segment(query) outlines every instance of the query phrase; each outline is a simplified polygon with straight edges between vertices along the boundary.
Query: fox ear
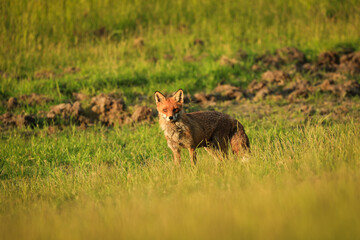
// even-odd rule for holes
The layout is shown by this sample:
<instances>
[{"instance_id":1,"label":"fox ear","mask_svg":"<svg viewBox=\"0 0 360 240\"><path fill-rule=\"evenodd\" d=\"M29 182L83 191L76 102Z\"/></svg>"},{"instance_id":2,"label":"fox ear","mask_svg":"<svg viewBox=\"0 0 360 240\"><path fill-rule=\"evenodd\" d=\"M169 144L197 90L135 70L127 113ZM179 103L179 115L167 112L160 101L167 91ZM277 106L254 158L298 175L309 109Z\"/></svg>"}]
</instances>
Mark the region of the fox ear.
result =
<instances>
[{"instance_id":1,"label":"fox ear","mask_svg":"<svg viewBox=\"0 0 360 240\"><path fill-rule=\"evenodd\" d=\"M165 97L161 92L157 91L155 93L155 99L156 103L158 103L166 99L165 98Z\"/></svg>"},{"instance_id":2,"label":"fox ear","mask_svg":"<svg viewBox=\"0 0 360 240\"><path fill-rule=\"evenodd\" d=\"M183 103L184 99L184 96L183 91L184 90L180 89L174 94L173 98L176 99L174 100L180 103Z\"/></svg>"}]
</instances>

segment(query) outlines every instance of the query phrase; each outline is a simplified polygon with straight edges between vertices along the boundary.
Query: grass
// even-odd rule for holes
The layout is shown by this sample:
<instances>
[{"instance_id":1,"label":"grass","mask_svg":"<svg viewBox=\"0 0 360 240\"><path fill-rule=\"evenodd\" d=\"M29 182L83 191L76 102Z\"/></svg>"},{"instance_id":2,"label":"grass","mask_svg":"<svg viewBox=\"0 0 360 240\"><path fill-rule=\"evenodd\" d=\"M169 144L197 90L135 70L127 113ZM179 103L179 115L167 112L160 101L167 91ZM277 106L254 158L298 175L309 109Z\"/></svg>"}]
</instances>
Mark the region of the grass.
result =
<instances>
[{"instance_id":1,"label":"grass","mask_svg":"<svg viewBox=\"0 0 360 240\"><path fill-rule=\"evenodd\" d=\"M223 80L231 80L238 85L251 81L253 76L249 75L251 59L234 69L225 69L216 62L222 54L233 58L239 49L244 49L252 57L256 54L286 46L295 46L306 52L308 56L314 57L321 51L347 46L358 48L360 38L358 29L360 28L360 6L356 0L340 1L329 0L319 2L310 0L291 3L282 0L262 1L203 1L199 0L177 1L82 1L70 1L66 0L49 3L45 1L27 1L3 1L0 14L0 33L2 44L0 59L0 70L11 77L1 80L0 91L2 98L34 92L45 93L58 97L55 83L43 77L35 77L35 73L43 71L52 71L57 74L61 73L63 68L70 66L80 67L81 71L75 76L64 75L57 78L61 93L67 97L70 91L92 93L108 91L119 89L129 97L135 92L144 95L151 95L155 90L162 89L170 92L179 86L192 92L200 88L210 89ZM133 40L138 37L142 37L145 43L144 47L133 47ZM189 55L202 59L195 62L184 63L183 58ZM204 41L204 46L193 45L193 41L198 38ZM172 61L162 58L166 53L174 57ZM149 60L154 58L158 58L156 64ZM97 33L100 29L105 29L103 34Z\"/></svg>"},{"instance_id":2,"label":"grass","mask_svg":"<svg viewBox=\"0 0 360 240\"><path fill-rule=\"evenodd\" d=\"M272 239L287 238L302 239L312 237L319 239L353 239L359 236L359 176L359 122L344 124L316 125L295 129L282 126L262 127L260 123L247 127L252 145L252 155L250 161L245 163L232 158L225 162L218 162L207 155L205 151L200 151L198 167L192 168L185 152L182 167L174 167L171 161L171 156L158 126L143 124L134 129L124 128L105 129L101 128L80 132L73 128L45 138L41 132L27 139L13 134L7 139L2 139L2 156L9 168L3 167L0 196L1 232L3 239L22 238L32 239L97 238L146 238L167 239L237 237L256 239L268 238Z\"/></svg>"},{"instance_id":3,"label":"grass","mask_svg":"<svg viewBox=\"0 0 360 240\"><path fill-rule=\"evenodd\" d=\"M164 137L157 124L149 123L110 127L96 125L83 130L72 124L52 133L47 125L1 131L0 142L0 239L130 239L206 239L233 238L258 239L360 239L359 179L360 125L355 108L346 117L339 115L332 119L331 114L319 115L327 100L322 93L304 99L303 104L311 104L317 112L312 116L304 116L300 109L290 114L284 107L288 102L260 101L265 108L244 114L240 107L243 101L231 106L216 106L239 119L243 123L251 141L252 154L248 162L241 162L232 155L227 161L218 162L200 148L197 168L191 167L187 152L183 151L183 161L180 167L175 167ZM261 73L250 70L258 54L293 45L304 52L312 60L322 51L350 47L360 51L360 3L355 0L338 1L334 0L319 1L311 0L291 2L280 0L232 1L196 0L174 1L103 1L95 0L69 1L3 0L0 5L0 115L8 111L4 103L10 97L33 93L44 94L54 100L43 105L17 107L13 113L48 111L51 105L73 101L72 92L80 92L90 95L113 92L121 93L129 108L145 96L146 104L153 104L152 97L154 91L171 92L181 87L188 93L212 90L218 83L228 83L244 88L254 79L259 79ZM223 55L236 59L239 48L245 50L249 56L233 67L220 65L218 60ZM346 99L348 106L356 108L360 98ZM134 38L143 37L144 46L134 46ZM75 67L80 70L73 74L65 73L66 67ZM334 97L330 99L338 108L344 102ZM203 39L204 45L194 45L194 39ZM185 62L185 56L193 56L197 61ZM311 82L318 81L309 75L304 77ZM198 110L199 106L190 104L190 109ZM163 55L171 55L173 60L167 60ZM359 75L349 77L359 82ZM266 106L272 109L268 115Z\"/></svg>"}]
</instances>

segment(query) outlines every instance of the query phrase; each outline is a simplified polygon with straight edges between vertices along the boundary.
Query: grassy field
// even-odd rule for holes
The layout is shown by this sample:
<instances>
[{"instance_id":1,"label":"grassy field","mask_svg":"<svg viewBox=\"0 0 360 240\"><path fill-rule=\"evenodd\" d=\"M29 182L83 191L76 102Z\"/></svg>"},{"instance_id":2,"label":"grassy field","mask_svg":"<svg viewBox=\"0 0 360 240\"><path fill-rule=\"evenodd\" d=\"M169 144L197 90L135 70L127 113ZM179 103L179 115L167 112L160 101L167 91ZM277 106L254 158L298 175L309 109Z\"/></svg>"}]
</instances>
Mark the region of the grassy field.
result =
<instances>
[{"instance_id":1,"label":"grassy field","mask_svg":"<svg viewBox=\"0 0 360 240\"><path fill-rule=\"evenodd\" d=\"M200 148L197 167L191 167L187 151L183 151L183 161L180 167L173 166L171 152L156 121L108 127L97 123L83 130L74 122L54 127L48 122L29 127L0 128L0 239L217 239L221 238L270 239L360 239L360 127L359 96L342 98L317 92L296 102L265 99L254 104L252 100L232 101L230 105L220 102L213 108L236 117L244 126L250 140L252 153L248 162L243 162L233 156L221 163ZM59 103L74 102L73 92L82 93L92 96L102 93L120 93L130 111L135 103L154 107L153 94L155 90L169 93L181 88L190 95L202 91L209 92L221 82L245 89L253 79L260 79L262 72L252 70L256 57L260 54L287 46L297 47L304 52L309 60L314 60L321 51L349 48L360 51L360 3L355 0L340 1L332 0L321 1L309 0L289 2L283 0L229 1L198 0L178 1L103 1L95 0L69 1L3 0L0 5L0 112L38 114ZM23 105L11 110L6 106L7 99L31 93L43 94L53 100L39 105ZM235 66L220 65L218 60L224 55L238 60ZM201 106L190 101L186 110L200 110ZM321 79L309 74L302 76L312 83ZM360 75L346 75L345 77L360 83ZM300 106L311 106L314 113L309 114ZM248 54L247 58L238 57L240 48Z\"/></svg>"},{"instance_id":2,"label":"grassy field","mask_svg":"<svg viewBox=\"0 0 360 240\"><path fill-rule=\"evenodd\" d=\"M50 137L46 135L46 130L37 130L35 136L26 137L12 133L3 142L2 156L9 166L3 166L2 177L7 176L7 180L1 180L1 232L3 239L22 238L33 239L96 238L100 237L139 238L205 238L234 237L257 238L295 238L352 239L359 234L359 164L360 142L359 123L337 124L329 126L315 125L302 128L288 128L280 123L271 127L259 122L254 124L246 123L253 148L250 162L244 163L232 158L225 162L219 163L201 151L198 166L193 169L186 160L180 168L173 166L163 137L157 126L147 125L109 129L101 127L81 132L75 129L69 129Z\"/></svg>"},{"instance_id":3,"label":"grassy field","mask_svg":"<svg viewBox=\"0 0 360 240\"><path fill-rule=\"evenodd\" d=\"M0 55L0 70L10 77L1 82L0 94L3 98L32 92L45 93L56 98L68 98L71 92L82 92L90 94L120 89L130 98L135 93L149 95L160 88L169 92L181 87L192 93L200 89L211 89L224 79L237 84L245 84L254 78L254 73L247 71L254 55L286 46L294 46L300 48L310 57L314 57L321 51L347 46L358 48L360 41L359 33L360 25L360 8L357 0L339 1L332 0L319 2L310 0L291 3L281 0L263 1L199 1L122 1L53 1L18 1L2 1L0 11L0 38L1 42ZM233 69L225 69L216 62L223 54L233 58L239 49L243 49L250 55L250 59ZM80 76L74 77L64 76L56 78L56 81L47 81L41 72L48 71L58 74L68 66L80 67ZM135 47L134 42L140 36L144 41L144 47ZM183 57L192 56L198 60L184 63ZM205 45L193 45L194 39L201 39ZM164 59L164 54L174 57L171 61ZM158 60L154 65L153 58ZM38 71L40 76L36 77Z\"/></svg>"},{"instance_id":4,"label":"grassy field","mask_svg":"<svg viewBox=\"0 0 360 240\"><path fill-rule=\"evenodd\" d=\"M101 127L80 132L74 128L49 137L45 129L36 131L36 135L27 138L20 134L10 133L2 142L2 158L7 160L2 175L0 197L0 226L2 239L41 239L118 238L191 239L206 238L217 239L221 237L232 238L242 237L253 239L303 239L307 238L328 239L353 239L359 237L359 164L360 142L359 123L323 125L311 125L300 128L287 127L281 123L273 125L262 122L252 124L245 122L252 145L252 156L247 164L233 158L225 162L217 162L201 150L197 168L192 168L187 158L179 168L174 166L162 135L157 126L144 124L140 126L109 129Z\"/></svg>"}]
</instances>

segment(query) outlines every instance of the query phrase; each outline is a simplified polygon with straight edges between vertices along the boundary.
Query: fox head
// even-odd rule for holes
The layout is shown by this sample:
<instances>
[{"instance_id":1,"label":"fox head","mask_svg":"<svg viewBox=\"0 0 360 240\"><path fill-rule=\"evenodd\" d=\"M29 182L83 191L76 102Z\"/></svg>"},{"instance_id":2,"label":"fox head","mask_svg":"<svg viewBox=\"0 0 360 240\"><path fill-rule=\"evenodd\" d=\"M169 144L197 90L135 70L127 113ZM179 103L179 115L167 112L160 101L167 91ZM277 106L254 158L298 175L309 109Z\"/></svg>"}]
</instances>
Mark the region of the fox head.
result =
<instances>
[{"instance_id":1,"label":"fox head","mask_svg":"<svg viewBox=\"0 0 360 240\"><path fill-rule=\"evenodd\" d=\"M175 122L180 119L182 113L184 97L182 88L181 90L180 88L172 97L166 98L163 94L159 92L155 92L155 99L159 116L169 122Z\"/></svg>"}]
</instances>

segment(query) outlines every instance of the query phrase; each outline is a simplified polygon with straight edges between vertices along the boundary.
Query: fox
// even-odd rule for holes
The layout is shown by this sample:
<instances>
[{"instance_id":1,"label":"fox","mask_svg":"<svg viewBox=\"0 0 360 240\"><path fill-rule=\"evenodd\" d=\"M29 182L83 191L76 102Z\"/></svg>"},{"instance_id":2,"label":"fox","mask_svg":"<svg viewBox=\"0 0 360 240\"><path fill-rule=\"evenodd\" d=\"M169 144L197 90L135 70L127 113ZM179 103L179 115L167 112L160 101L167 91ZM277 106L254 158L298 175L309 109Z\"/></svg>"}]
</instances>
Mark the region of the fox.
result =
<instances>
[{"instance_id":1,"label":"fox","mask_svg":"<svg viewBox=\"0 0 360 240\"><path fill-rule=\"evenodd\" d=\"M237 155L241 154L244 158L250 151L250 142L243 126L240 122L226 114L215 111L204 111L185 113L183 109L184 101L184 93L181 88L174 94L168 98L158 91L155 92L155 100L158 113L160 128L163 130L168 146L172 151L175 165L180 165L181 161L180 149L185 148L189 150L191 165L196 165L197 160L196 149L202 147L208 152L216 158L222 159L228 155L228 149L230 144L232 152Z\"/></svg>"}]
</instances>

